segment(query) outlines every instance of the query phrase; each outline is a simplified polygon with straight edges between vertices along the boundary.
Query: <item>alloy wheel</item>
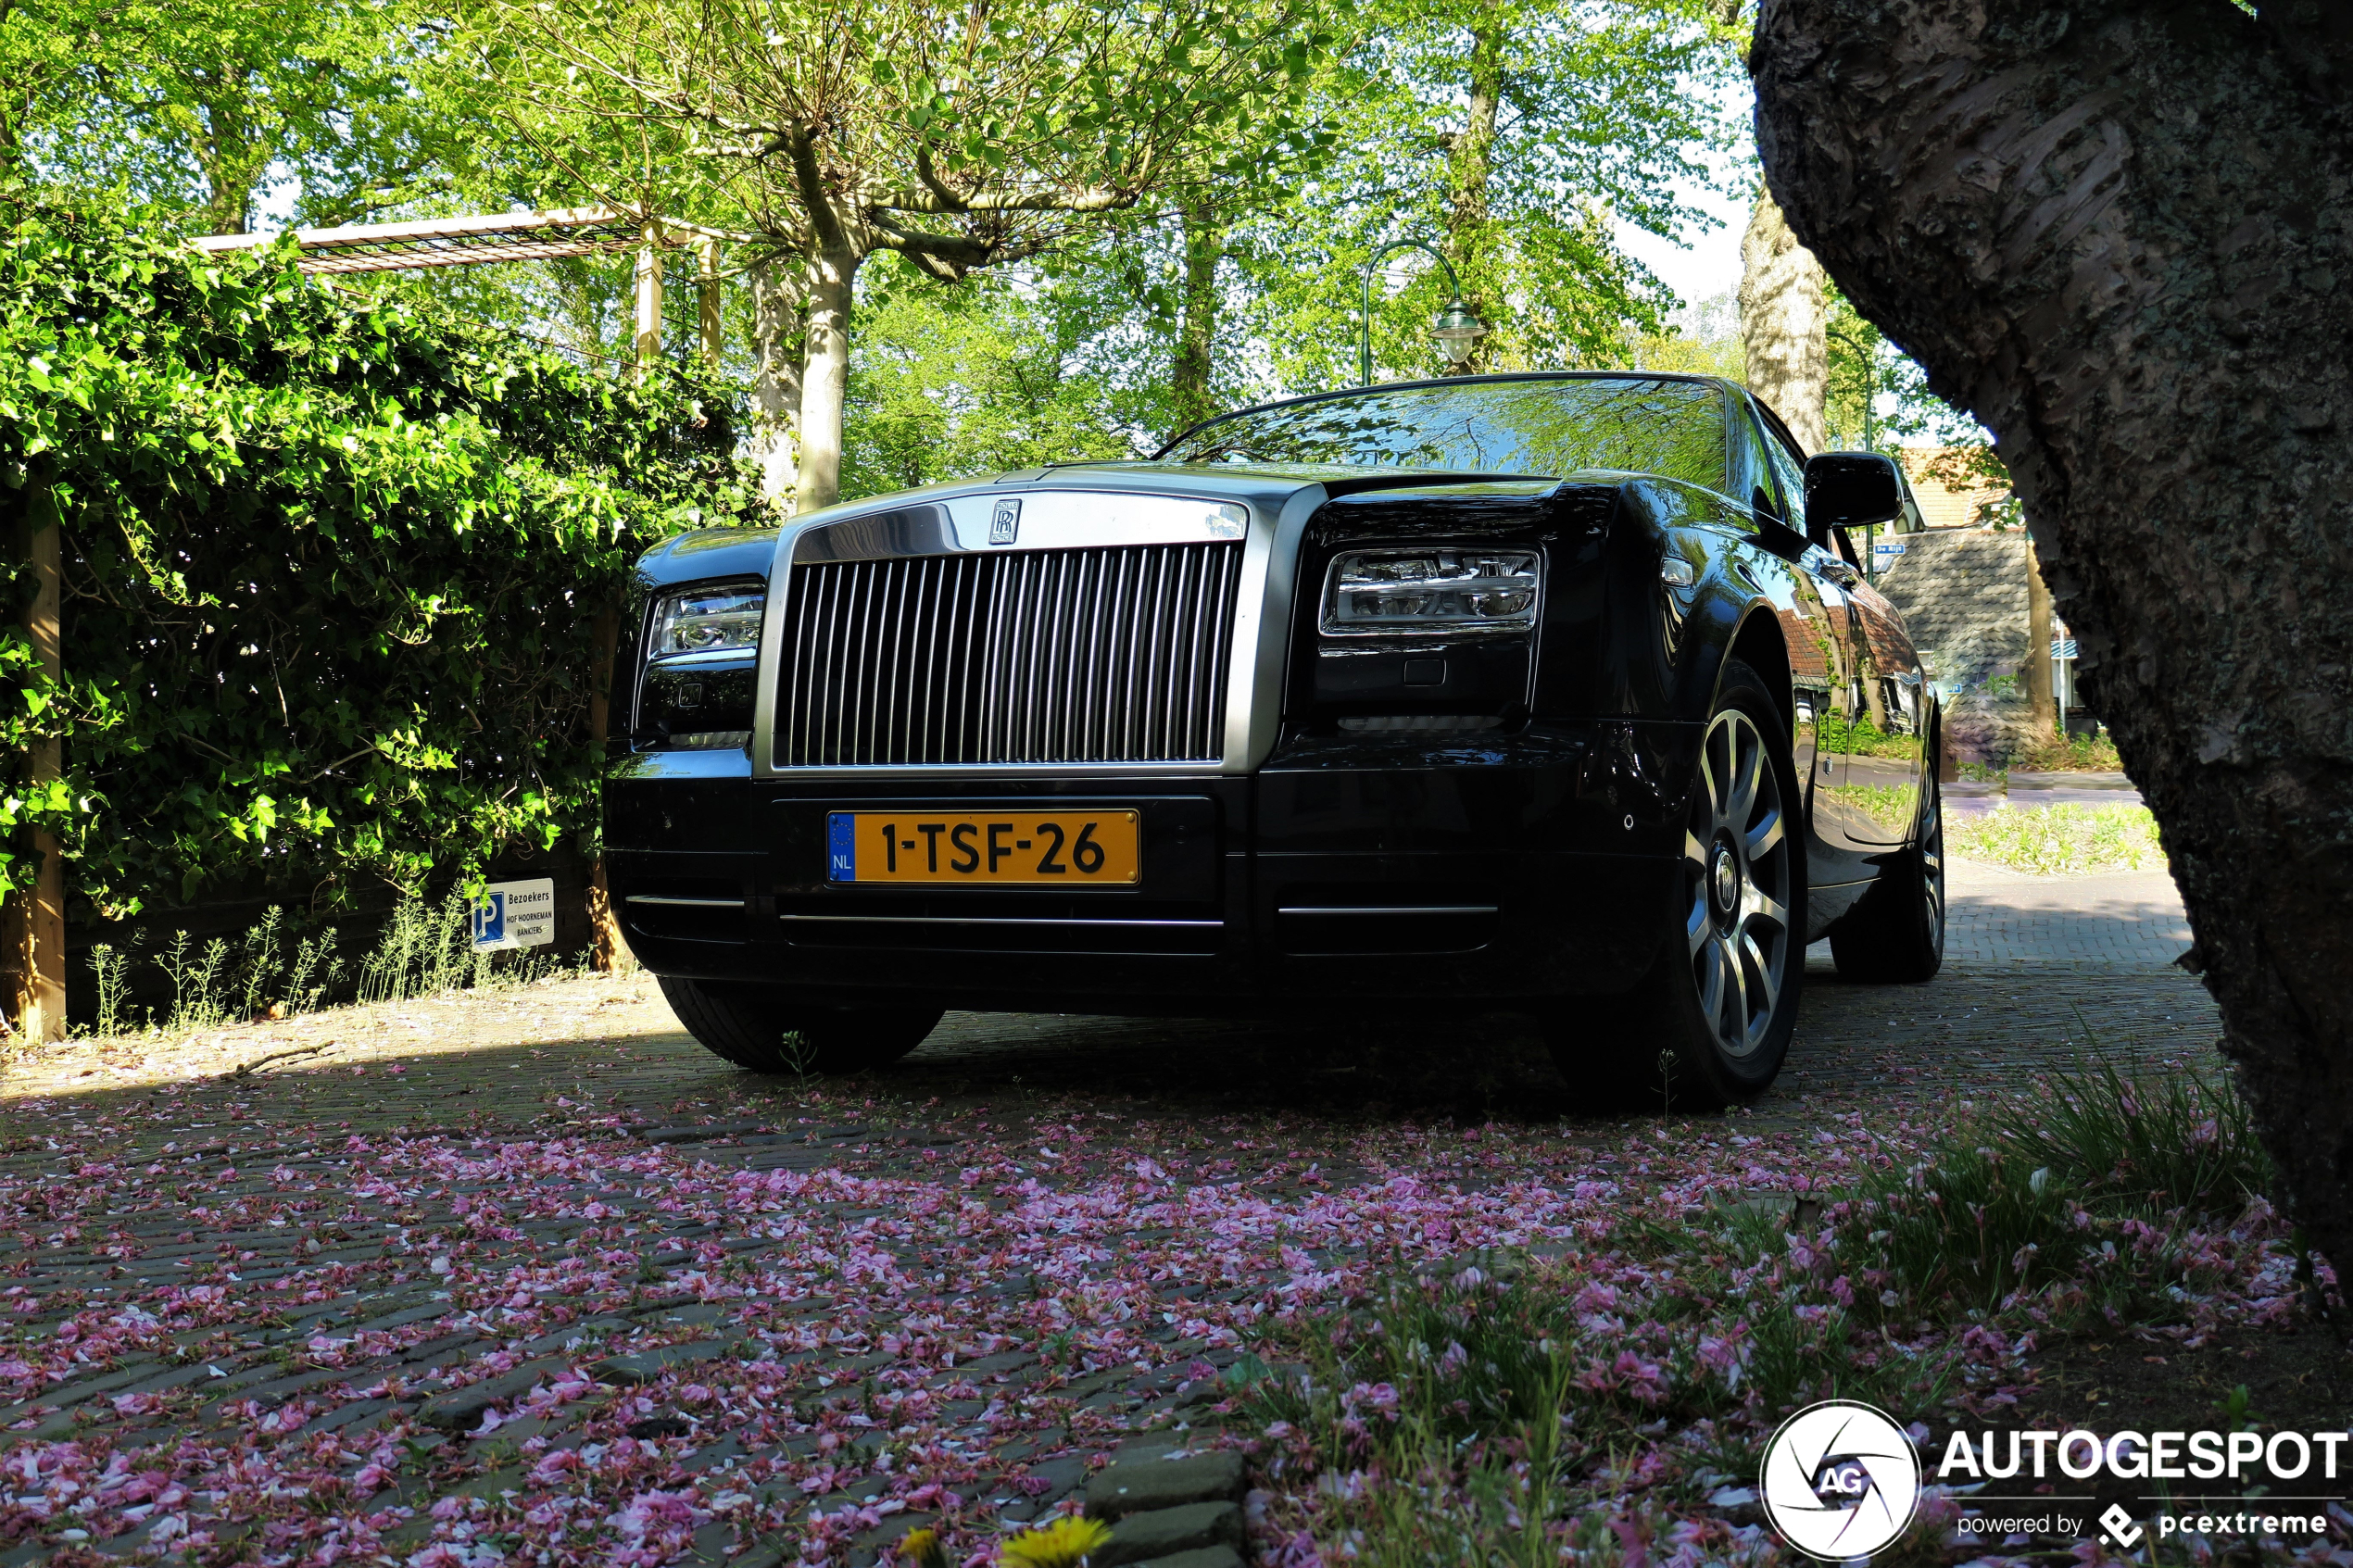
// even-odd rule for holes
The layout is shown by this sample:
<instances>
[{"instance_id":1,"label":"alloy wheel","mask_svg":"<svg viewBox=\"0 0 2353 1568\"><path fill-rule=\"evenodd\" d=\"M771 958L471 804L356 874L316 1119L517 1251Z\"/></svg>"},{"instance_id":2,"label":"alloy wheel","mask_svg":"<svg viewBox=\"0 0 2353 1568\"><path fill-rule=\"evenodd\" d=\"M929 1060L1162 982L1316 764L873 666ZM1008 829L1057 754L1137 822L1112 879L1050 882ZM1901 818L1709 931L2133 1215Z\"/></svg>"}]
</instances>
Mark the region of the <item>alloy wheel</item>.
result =
<instances>
[{"instance_id":1,"label":"alloy wheel","mask_svg":"<svg viewBox=\"0 0 2353 1568\"><path fill-rule=\"evenodd\" d=\"M1791 898L1793 847L1777 772L1763 734L1744 711L1730 708L1712 721L1705 739L1684 848L1688 949L1700 1008L1720 1049L1730 1059L1745 1059L1763 1047L1793 959Z\"/></svg>"}]
</instances>

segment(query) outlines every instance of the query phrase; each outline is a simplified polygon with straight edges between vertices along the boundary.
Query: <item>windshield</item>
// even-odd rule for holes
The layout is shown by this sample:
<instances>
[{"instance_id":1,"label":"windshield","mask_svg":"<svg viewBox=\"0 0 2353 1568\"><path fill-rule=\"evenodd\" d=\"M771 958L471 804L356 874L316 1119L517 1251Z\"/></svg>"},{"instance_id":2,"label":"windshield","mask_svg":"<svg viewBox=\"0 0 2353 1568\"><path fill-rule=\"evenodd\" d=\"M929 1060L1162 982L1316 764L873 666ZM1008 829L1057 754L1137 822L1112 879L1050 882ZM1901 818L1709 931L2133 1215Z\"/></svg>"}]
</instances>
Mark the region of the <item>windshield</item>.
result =
<instances>
[{"instance_id":1,"label":"windshield","mask_svg":"<svg viewBox=\"0 0 2353 1568\"><path fill-rule=\"evenodd\" d=\"M1163 453L1159 461L1190 463L1248 462L1407 468L1553 478L1591 468L1655 473L1722 491L1726 488L1725 397L1719 387L1705 382L1611 377L1481 381L1394 387L1244 411L1202 426Z\"/></svg>"}]
</instances>

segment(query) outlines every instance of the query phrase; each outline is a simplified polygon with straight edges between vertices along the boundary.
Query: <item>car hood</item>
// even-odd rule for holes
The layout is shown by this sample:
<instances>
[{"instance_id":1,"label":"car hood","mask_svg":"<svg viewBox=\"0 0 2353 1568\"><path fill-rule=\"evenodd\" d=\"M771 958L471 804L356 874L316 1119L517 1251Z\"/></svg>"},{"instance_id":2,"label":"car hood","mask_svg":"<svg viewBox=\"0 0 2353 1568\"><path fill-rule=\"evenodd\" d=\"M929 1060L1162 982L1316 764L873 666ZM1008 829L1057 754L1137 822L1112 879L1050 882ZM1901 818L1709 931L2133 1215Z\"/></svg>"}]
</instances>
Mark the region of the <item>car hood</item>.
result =
<instances>
[{"instance_id":1,"label":"car hood","mask_svg":"<svg viewBox=\"0 0 2353 1568\"><path fill-rule=\"evenodd\" d=\"M1628 475L1595 471L1567 476L1489 475L1424 469L1283 463L1182 464L1136 461L1058 465L934 485L846 502L796 517L780 529L711 530L677 536L650 551L639 563L640 577L649 584L769 574L780 538L850 522L891 529L905 521L944 515L962 500L1081 492L1166 496L1245 505L1263 517L1275 518L1302 498L1312 505L1348 497L1361 504L1392 496L1399 502L1449 503L1481 509L1530 506L1570 487L1615 486Z\"/></svg>"}]
</instances>

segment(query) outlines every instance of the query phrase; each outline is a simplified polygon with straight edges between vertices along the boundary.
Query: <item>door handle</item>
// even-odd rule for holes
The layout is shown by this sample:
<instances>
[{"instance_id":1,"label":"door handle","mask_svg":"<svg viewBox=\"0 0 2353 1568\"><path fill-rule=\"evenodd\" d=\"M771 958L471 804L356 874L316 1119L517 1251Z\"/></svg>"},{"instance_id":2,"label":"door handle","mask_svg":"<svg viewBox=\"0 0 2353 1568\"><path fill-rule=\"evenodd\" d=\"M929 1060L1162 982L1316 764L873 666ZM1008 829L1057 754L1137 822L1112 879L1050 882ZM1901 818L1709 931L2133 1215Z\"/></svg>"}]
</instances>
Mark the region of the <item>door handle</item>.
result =
<instances>
[{"instance_id":1,"label":"door handle","mask_svg":"<svg viewBox=\"0 0 2353 1568\"><path fill-rule=\"evenodd\" d=\"M1899 684L1910 687L1917 687L1920 685L1923 678L1921 674L1916 671L1905 671L1896 675L1895 679Z\"/></svg>"},{"instance_id":2,"label":"door handle","mask_svg":"<svg viewBox=\"0 0 2353 1568\"><path fill-rule=\"evenodd\" d=\"M1842 587L1852 587L1861 581L1860 573L1854 568L1840 560L1832 560L1824 564L1820 570L1822 576Z\"/></svg>"}]
</instances>

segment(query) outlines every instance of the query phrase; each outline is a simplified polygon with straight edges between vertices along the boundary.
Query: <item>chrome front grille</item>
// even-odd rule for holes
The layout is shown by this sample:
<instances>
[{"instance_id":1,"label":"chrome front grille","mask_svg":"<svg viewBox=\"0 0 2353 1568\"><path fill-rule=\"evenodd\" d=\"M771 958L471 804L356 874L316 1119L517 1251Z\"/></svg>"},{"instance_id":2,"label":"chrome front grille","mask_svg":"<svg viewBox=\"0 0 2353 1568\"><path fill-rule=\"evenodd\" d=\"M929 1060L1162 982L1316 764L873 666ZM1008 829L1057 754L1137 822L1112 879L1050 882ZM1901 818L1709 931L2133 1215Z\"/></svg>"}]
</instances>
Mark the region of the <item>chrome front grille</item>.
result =
<instances>
[{"instance_id":1,"label":"chrome front grille","mask_svg":"<svg viewBox=\"0 0 2353 1568\"><path fill-rule=\"evenodd\" d=\"M775 768L1098 762L1219 761L1224 752L1226 694L1242 546L1239 543L1141 546L802 563L792 568L776 691Z\"/></svg>"}]
</instances>

